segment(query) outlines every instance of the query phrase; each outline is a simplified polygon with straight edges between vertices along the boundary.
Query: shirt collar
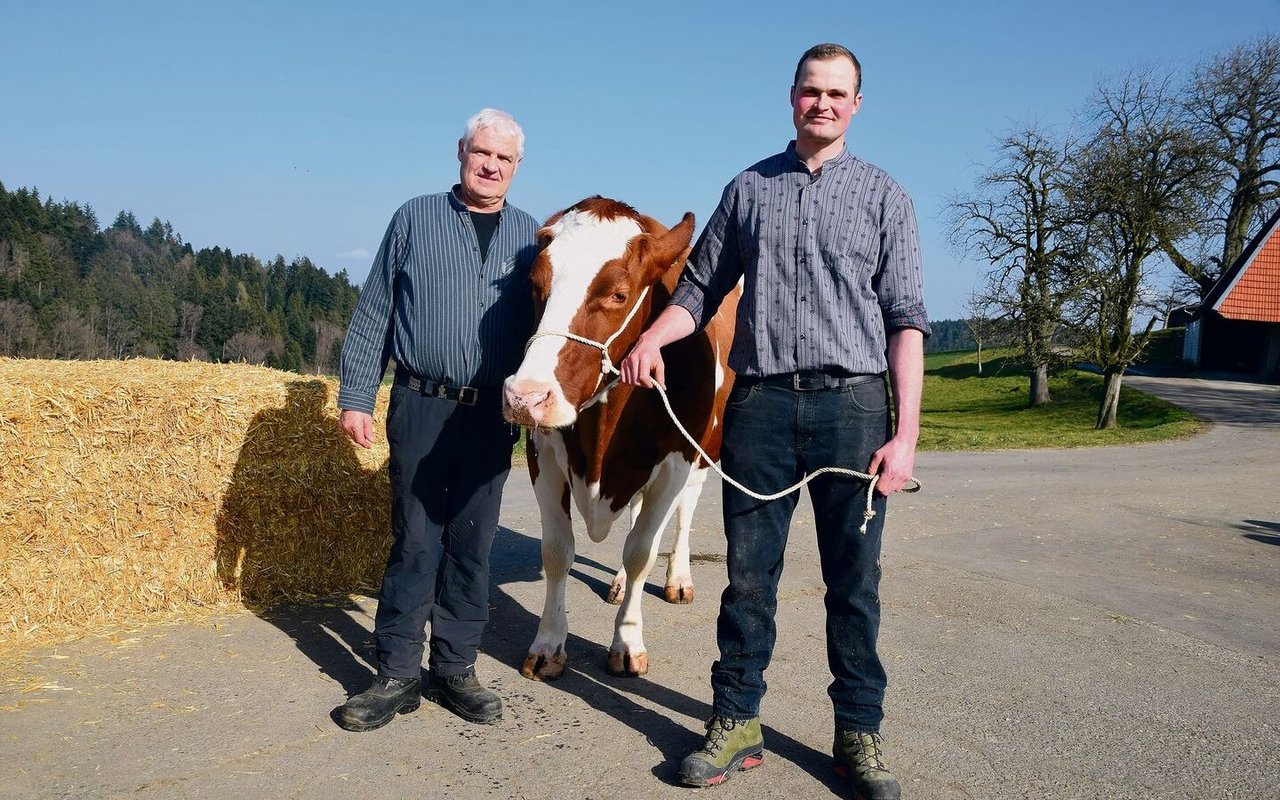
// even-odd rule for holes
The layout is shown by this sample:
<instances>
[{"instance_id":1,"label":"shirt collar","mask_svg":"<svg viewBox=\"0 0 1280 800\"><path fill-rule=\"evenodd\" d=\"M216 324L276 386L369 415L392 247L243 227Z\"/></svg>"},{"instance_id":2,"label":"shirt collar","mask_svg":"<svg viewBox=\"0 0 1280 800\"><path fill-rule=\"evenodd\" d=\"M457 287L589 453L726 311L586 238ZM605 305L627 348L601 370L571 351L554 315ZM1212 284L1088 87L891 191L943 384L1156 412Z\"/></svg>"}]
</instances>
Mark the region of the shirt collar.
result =
<instances>
[{"instance_id":1,"label":"shirt collar","mask_svg":"<svg viewBox=\"0 0 1280 800\"><path fill-rule=\"evenodd\" d=\"M836 156L823 163L822 170L825 172L832 168L842 165L853 160L853 156L849 152L847 146L842 146L840 153ZM808 167L798 155L796 151L796 141L792 139L789 143L785 152L794 167L797 169L809 173Z\"/></svg>"},{"instance_id":2,"label":"shirt collar","mask_svg":"<svg viewBox=\"0 0 1280 800\"><path fill-rule=\"evenodd\" d=\"M469 212L470 210L459 198L459 193L461 189L460 184L454 184L448 193L448 199L451 206L454 210L460 213ZM501 216L504 211L508 207L508 203L504 200L502 207L498 209L497 213ZM495 213L493 212L476 212L479 213Z\"/></svg>"}]
</instances>

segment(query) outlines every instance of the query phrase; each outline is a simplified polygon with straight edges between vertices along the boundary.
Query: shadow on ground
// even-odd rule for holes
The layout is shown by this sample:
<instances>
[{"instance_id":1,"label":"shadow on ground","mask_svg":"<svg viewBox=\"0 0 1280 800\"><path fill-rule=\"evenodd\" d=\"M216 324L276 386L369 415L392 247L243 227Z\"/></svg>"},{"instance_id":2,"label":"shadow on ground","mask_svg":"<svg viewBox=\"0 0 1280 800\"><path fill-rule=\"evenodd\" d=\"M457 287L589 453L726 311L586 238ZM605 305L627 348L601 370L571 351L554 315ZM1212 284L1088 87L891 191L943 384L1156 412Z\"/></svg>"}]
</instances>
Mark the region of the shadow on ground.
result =
<instances>
[{"instance_id":1,"label":"shadow on ground","mask_svg":"<svg viewBox=\"0 0 1280 800\"><path fill-rule=\"evenodd\" d=\"M251 422L218 517L217 570L226 587L239 592L246 606L288 635L303 654L349 695L365 690L376 672L371 610L349 598L353 594L375 594L390 542L389 491L385 468L365 469L332 413L328 386L321 381L290 382L284 406L259 412ZM700 720L710 717L710 704L643 678L616 678L605 671L608 643L593 642L571 634L567 643L573 659L564 676L549 685L583 700L595 710L629 726L661 752L663 761L652 768L653 775L670 784L677 783L678 763L701 742L702 733L653 708ZM536 634L539 618L506 591L511 585L542 581L540 542L536 537L502 526L495 537L491 570L491 615L482 650L517 673ZM838 793L841 787L830 771L830 756L766 726L769 754L791 761ZM603 599L615 571L579 554L570 575ZM646 583L645 592L661 598L661 587Z\"/></svg>"},{"instance_id":2,"label":"shadow on ground","mask_svg":"<svg viewBox=\"0 0 1280 800\"><path fill-rule=\"evenodd\" d=\"M674 714L705 720L712 712L709 704L644 678L617 678L605 671L608 644L590 641L571 633L566 644L572 656L564 677L547 685L585 701L592 709L627 725L662 754L662 762L653 766L651 774L670 785L678 784L678 762L701 743L702 733L652 709L665 708ZM364 690L375 674L371 615L353 601L282 606L261 615L293 639L299 651L350 694ZM540 539L500 526L494 542L490 593L491 615L482 650L510 670L519 672L540 620L509 593L505 587L541 580ZM830 756L765 725L767 750L770 757L787 759L825 784L834 793L843 792L842 782L831 773ZM578 556L570 575L602 597L610 582L589 573L588 569L612 576L612 571L593 559ZM661 588L647 583L647 592L661 597Z\"/></svg>"}]
</instances>

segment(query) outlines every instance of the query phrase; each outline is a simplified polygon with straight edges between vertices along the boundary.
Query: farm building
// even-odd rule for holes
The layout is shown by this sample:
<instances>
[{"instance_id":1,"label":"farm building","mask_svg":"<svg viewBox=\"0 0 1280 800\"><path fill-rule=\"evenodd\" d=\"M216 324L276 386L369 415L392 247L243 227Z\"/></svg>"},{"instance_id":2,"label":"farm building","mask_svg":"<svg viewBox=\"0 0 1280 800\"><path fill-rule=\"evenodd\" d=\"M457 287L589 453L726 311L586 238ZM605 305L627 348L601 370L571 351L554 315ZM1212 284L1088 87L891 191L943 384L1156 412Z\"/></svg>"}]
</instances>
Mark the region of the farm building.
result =
<instances>
[{"instance_id":1,"label":"farm building","mask_svg":"<svg viewBox=\"0 0 1280 800\"><path fill-rule=\"evenodd\" d=\"M1194 319L1187 325L1182 359L1202 370L1216 370L1257 376L1270 381L1280 381L1280 210L1278 210L1219 279L1196 311Z\"/></svg>"}]
</instances>

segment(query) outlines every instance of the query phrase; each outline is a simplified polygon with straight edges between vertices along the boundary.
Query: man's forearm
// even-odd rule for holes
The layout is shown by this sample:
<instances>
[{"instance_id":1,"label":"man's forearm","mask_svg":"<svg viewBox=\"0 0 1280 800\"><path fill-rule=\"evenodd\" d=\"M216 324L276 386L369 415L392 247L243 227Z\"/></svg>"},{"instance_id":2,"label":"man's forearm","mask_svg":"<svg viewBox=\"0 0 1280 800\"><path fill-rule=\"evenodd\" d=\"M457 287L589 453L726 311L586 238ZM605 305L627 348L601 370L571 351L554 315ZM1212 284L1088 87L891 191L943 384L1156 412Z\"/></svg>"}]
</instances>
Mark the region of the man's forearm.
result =
<instances>
[{"instance_id":1,"label":"man's forearm","mask_svg":"<svg viewBox=\"0 0 1280 800\"><path fill-rule=\"evenodd\" d=\"M669 305L646 331L640 336L637 344L643 343L660 349L671 343L691 335L696 330L696 323L689 311L680 305Z\"/></svg>"},{"instance_id":2,"label":"man's forearm","mask_svg":"<svg viewBox=\"0 0 1280 800\"><path fill-rule=\"evenodd\" d=\"M887 354L889 378L893 389L896 422L895 436L909 442L914 447L919 437L923 379L923 335L921 331L911 328L902 328L889 333Z\"/></svg>"}]
</instances>

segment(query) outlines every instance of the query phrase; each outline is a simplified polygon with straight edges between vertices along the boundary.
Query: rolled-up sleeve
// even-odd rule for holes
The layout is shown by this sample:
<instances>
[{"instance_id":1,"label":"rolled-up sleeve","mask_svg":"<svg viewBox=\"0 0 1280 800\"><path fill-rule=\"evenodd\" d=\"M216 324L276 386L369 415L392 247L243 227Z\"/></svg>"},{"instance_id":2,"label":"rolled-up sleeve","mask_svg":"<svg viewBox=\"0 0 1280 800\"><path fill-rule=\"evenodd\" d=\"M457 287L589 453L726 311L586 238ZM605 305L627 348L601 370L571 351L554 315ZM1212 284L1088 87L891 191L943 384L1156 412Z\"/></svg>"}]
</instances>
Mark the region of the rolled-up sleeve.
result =
<instances>
[{"instance_id":1,"label":"rolled-up sleeve","mask_svg":"<svg viewBox=\"0 0 1280 800\"><path fill-rule=\"evenodd\" d=\"M916 217L911 199L901 190L887 193L885 200L883 224L881 228L881 259L873 284L882 313L886 332L913 327L928 337L931 333L923 292L922 263Z\"/></svg>"}]
</instances>

